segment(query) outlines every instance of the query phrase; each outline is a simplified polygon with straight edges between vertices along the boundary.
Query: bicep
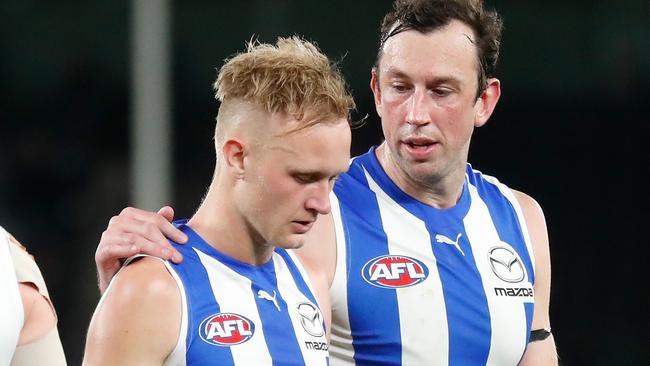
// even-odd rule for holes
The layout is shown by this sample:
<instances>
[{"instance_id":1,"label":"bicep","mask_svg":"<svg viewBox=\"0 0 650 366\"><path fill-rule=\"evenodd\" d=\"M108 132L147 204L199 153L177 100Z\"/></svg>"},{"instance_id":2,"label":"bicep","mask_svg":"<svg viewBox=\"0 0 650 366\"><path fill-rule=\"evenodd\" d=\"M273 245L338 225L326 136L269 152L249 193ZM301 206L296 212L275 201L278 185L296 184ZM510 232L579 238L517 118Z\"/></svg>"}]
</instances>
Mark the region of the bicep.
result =
<instances>
[{"instance_id":1,"label":"bicep","mask_svg":"<svg viewBox=\"0 0 650 366\"><path fill-rule=\"evenodd\" d=\"M533 329L545 328L550 326L549 315L550 290L551 280L551 271L548 233L543 211L537 202L529 196L520 192L514 192L522 208L531 241L535 263L535 282L534 286L535 296L535 306L533 322Z\"/></svg>"},{"instance_id":2,"label":"bicep","mask_svg":"<svg viewBox=\"0 0 650 366\"><path fill-rule=\"evenodd\" d=\"M176 284L160 261L150 258L144 258L121 271L98 305L90 324L87 336L84 363L88 365L161 365L174 348L178 339L181 311L180 293Z\"/></svg>"},{"instance_id":3,"label":"bicep","mask_svg":"<svg viewBox=\"0 0 650 366\"><path fill-rule=\"evenodd\" d=\"M549 308L550 304L551 269L548 231L542 209L534 199L523 193L515 191L516 196L522 208L531 242L535 261L535 280L534 287L535 299L532 329L550 328ZM544 340L529 343L520 365L557 365L557 355L554 341L552 335Z\"/></svg>"},{"instance_id":4,"label":"bicep","mask_svg":"<svg viewBox=\"0 0 650 366\"><path fill-rule=\"evenodd\" d=\"M323 315L327 334L329 340L329 336L331 325L331 304L329 292L329 288L333 279L336 266L336 245L333 219L331 214L319 216L316 222L307 235L303 246L295 251L301 261L307 270L320 308Z\"/></svg>"},{"instance_id":5,"label":"bicep","mask_svg":"<svg viewBox=\"0 0 650 366\"><path fill-rule=\"evenodd\" d=\"M307 271L315 293L314 294L315 296L322 314L326 329L327 339L329 339L331 324L331 304L329 292L329 282L326 273L318 267L314 267L314 265L302 262Z\"/></svg>"}]
</instances>

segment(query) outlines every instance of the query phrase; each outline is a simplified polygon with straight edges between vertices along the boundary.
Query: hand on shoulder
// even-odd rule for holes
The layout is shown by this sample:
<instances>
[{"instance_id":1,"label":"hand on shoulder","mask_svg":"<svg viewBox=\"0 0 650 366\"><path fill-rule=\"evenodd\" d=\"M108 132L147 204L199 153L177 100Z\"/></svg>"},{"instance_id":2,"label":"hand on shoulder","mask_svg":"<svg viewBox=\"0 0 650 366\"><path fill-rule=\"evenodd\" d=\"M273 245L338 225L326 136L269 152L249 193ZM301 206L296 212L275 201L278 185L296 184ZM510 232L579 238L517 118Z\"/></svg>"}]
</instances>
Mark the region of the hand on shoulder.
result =
<instances>
[{"instance_id":1,"label":"hand on shoulder","mask_svg":"<svg viewBox=\"0 0 650 366\"><path fill-rule=\"evenodd\" d=\"M175 213L171 207L165 206L157 212L152 212L130 207L123 209L120 214L111 218L106 229L103 233L95 254L95 260L98 272L100 293L104 291L111 279L120 268L124 259L137 254L145 254L171 260L178 263L182 260L182 255L169 243L168 238L178 243L186 243L187 236L171 224Z\"/></svg>"}]
</instances>

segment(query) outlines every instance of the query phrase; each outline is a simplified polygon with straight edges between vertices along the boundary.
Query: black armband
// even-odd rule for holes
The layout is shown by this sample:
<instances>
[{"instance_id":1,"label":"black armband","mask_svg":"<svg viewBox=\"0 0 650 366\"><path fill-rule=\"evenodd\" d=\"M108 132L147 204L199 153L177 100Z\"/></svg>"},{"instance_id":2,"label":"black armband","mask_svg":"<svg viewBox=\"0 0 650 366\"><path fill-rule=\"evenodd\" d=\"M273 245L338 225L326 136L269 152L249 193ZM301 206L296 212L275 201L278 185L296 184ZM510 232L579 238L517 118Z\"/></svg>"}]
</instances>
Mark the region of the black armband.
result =
<instances>
[{"instance_id":1,"label":"black armband","mask_svg":"<svg viewBox=\"0 0 650 366\"><path fill-rule=\"evenodd\" d=\"M530 333L529 343L532 342L541 341L547 338L552 334L551 332L551 328L549 327L550 328L545 328L533 330Z\"/></svg>"}]
</instances>

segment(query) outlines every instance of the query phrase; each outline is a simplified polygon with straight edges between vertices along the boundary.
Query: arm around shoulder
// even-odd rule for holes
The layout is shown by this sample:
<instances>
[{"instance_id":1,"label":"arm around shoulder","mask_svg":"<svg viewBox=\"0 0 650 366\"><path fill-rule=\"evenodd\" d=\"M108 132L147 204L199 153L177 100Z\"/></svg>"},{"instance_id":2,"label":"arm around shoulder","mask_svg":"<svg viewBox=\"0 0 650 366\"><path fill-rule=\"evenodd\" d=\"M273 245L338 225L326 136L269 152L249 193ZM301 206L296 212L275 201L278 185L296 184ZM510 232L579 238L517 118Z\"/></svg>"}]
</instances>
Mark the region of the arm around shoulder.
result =
<instances>
[{"instance_id":1,"label":"arm around shoulder","mask_svg":"<svg viewBox=\"0 0 650 366\"><path fill-rule=\"evenodd\" d=\"M117 274L112 284L100 301L91 320L86 342L84 365L162 365L167 357L174 349L178 340L181 318L181 295L176 283L163 263L157 259L145 257L129 265Z\"/></svg>"},{"instance_id":2,"label":"arm around shoulder","mask_svg":"<svg viewBox=\"0 0 650 366\"><path fill-rule=\"evenodd\" d=\"M534 286L535 300L532 329L550 328L549 306L550 302L551 268L548 232L543 212L539 204L531 197L521 192L513 191L522 209L531 241L535 262L535 282ZM520 365L529 366L551 366L558 365L558 358L555 343L552 335L545 339L529 343Z\"/></svg>"}]
</instances>

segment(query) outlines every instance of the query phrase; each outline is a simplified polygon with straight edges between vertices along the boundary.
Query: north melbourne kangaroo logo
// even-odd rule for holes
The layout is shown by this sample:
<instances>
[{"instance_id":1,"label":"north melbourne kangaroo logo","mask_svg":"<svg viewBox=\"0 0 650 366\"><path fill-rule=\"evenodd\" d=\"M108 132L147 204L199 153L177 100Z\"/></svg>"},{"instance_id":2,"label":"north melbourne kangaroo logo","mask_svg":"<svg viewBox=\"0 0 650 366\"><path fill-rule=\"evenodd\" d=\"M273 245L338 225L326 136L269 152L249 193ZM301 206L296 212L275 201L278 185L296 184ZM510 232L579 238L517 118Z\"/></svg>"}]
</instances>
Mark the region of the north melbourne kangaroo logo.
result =
<instances>
[{"instance_id":1,"label":"north melbourne kangaroo logo","mask_svg":"<svg viewBox=\"0 0 650 366\"><path fill-rule=\"evenodd\" d=\"M457 237L455 241L453 241L448 237L444 235L438 233L435 237L436 242L455 246L461 253L464 257L465 255L463 251L458 244L459 240L462 235L462 233L458 233Z\"/></svg>"},{"instance_id":2,"label":"north melbourne kangaroo logo","mask_svg":"<svg viewBox=\"0 0 650 366\"><path fill-rule=\"evenodd\" d=\"M278 311L282 311L281 310L276 299L276 293L274 289L273 292L273 296L270 295L267 291L263 290L258 290L258 298L264 299L270 301L274 304Z\"/></svg>"}]
</instances>

